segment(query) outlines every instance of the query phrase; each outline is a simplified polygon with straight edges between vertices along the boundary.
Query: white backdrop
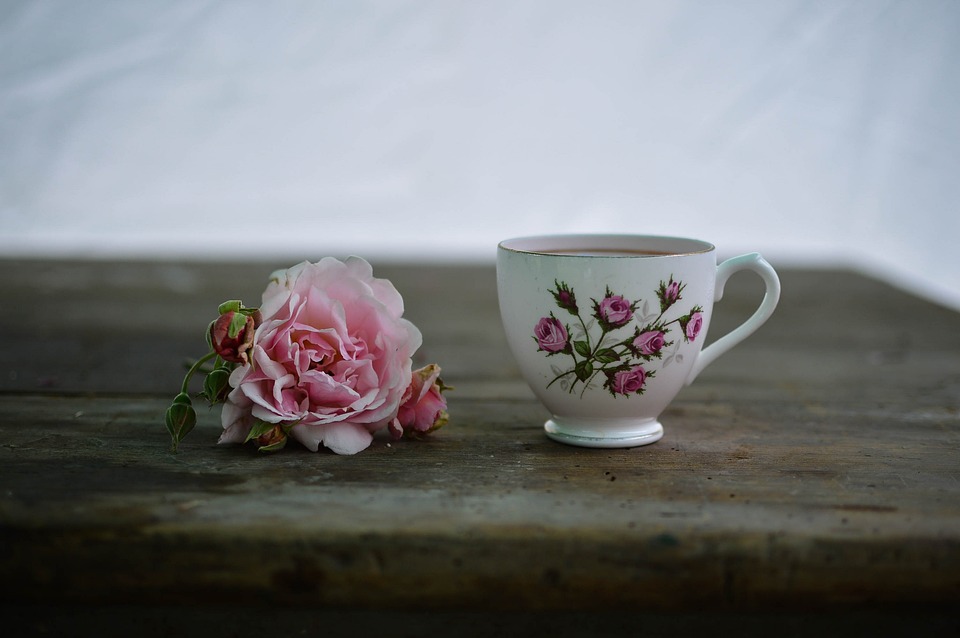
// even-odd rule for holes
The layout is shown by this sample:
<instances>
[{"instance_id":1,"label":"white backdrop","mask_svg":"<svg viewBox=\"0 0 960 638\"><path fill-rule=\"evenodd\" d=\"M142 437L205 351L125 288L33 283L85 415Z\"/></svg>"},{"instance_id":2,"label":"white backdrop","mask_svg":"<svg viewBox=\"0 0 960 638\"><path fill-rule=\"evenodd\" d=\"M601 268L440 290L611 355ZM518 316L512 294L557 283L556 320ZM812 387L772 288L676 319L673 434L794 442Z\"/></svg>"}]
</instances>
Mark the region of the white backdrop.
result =
<instances>
[{"instance_id":1,"label":"white backdrop","mask_svg":"<svg viewBox=\"0 0 960 638\"><path fill-rule=\"evenodd\" d=\"M694 0L292 1L271 2L0 0L0 255L242 256L306 258L354 253L373 259L492 259L499 238L539 232L613 231L688 235L713 241L724 254L758 249L777 263L855 263L869 266L926 294L944 294L960 308L960 2L953 0Z\"/></svg>"}]
</instances>

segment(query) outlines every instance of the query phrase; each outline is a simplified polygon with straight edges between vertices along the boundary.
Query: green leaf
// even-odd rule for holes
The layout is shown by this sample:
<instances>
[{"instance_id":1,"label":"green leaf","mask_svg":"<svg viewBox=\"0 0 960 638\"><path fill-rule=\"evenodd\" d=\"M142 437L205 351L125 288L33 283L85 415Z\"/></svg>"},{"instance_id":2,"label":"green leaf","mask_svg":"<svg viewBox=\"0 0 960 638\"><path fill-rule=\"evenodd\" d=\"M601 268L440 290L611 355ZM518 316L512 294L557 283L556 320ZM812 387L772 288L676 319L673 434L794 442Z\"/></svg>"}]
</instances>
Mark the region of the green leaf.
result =
<instances>
[{"instance_id":1,"label":"green leaf","mask_svg":"<svg viewBox=\"0 0 960 638\"><path fill-rule=\"evenodd\" d=\"M236 338L245 327L247 322L247 316L239 312L234 314L228 327L228 336L231 338Z\"/></svg>"},{"instance_id":2,"label":"green leaf","mask_svg":"<svg viewBox=\"0 0 960 638\"><path fill-rule=\"evenodd\" d=\"M620 360L620 355L614 350L610 348L605 348L598 351L595 356L596 360L605 364L614 362Z\"/></svg>"},{"instance_id":3,"label":"green leaf","mask_svg":"<svg viewBox=\"0 0 960 638\"><path fill-rule=\"evenodd\" d=\"M239 312L243 305L240 300L231 300L223 302L219 305L218 309L218 313L221 315L231 311L235 312Z\"/></svg>"},{"instance_id":4,"label":"green leaf","mask_svg":"<svg viewBox=\"0 0 960 638\"><path fill-rule=\"evenodd\" d=\"M192 404L192 401L188 393L182 392L174 398L173 403L176 404L183 404L188 406Z\"/></svg>"},{"instance_id":5,"label":"green leaf","mask_svg":"<svg viewBox=\"0 0 960 638\"><path fill-rule=\"evenodd\" d=\"M230 371L225 368L216 368L207 375L204 381L204 395L211 404L222 402L225 398L229 385Z\"/></svg>"},{"instance_id":6,"label":"green leaf","mask_svg":"<svg viewBox=\"0 0 960 638\"><path fill-rule=\"evenodd\" d=\"M193 428L196 424L197 417L192 405L174 402L167 410L165 417L166 426L171 435L174 449Z\"/></svg>"},{"instance_id":7,"label":"green leaf","mask_svg":"<svg viewBox=\"0 0 960 638\"><path fill-rule=\"evenodd\" d=\"M244 442L245 443L271 431L276 425L259 420L256 420L253 425Z\"/></svg>"},{"instance_id":8,"label":"green leaf","mask_svg":"<svg viewBox=\"0 0 960 638\"><path fill-rule=\"evenodd\" d=\"M575 373L578 379L585 382L592 375L594 370L592 363L588 360L580 361L576 366Z\"/></svg>"},{"instance_id":9,"label":"green leaf","mask_svg":"<svg viewBox=\"0 0 960 638\"><path fill-rule=\"evenodd\" d=\"M278 451L284 448L287 442L287 438L286 436L274 443L266 446L260 446L258 449L259 452L264 453L270 453Z\"/></svg>"},{"instance_id":10,"label":"green leaf","mask_svg":"<svg viewBox=\"0 0 960 638\"><path fill-rule=\"evenodd\" d=\"M574 347L577 353L584 357L589 357L591 354L591 350L588 341L574 341Z\"/></svg>"}]
</instances>

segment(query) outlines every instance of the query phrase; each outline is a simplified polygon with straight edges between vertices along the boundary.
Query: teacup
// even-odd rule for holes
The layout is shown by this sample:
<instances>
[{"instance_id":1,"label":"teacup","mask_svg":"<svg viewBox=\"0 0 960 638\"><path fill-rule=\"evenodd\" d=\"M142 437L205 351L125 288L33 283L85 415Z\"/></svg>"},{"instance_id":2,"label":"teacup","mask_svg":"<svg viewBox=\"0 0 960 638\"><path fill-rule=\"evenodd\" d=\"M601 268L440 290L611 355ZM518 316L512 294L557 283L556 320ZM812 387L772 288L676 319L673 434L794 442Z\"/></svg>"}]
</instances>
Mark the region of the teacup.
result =
<instances>
[{"instance_id":1,"label":"teacup","mask_svg":"<svg viewBox=\"0 0 960 638\"><path fill-rule=\"evenodd\" d=\"M548 437L561 442L586 447L620 448L651 444L664 435L659 416L682 388L692 382L705 367L758 329L772 314L779 300L780 282L775 270L757 252L732 258L717 265L715 246L696 239L636 235L597 235L583 234L524 237L502 241L498 246L497 271L500 311L509 346L527 383L553 416L544 425ZM743 269L758 273L766 285L765 295L754 315L730 332L703 349L715 302L720 300L727 279Z\"/></svg>"}]
</instances>

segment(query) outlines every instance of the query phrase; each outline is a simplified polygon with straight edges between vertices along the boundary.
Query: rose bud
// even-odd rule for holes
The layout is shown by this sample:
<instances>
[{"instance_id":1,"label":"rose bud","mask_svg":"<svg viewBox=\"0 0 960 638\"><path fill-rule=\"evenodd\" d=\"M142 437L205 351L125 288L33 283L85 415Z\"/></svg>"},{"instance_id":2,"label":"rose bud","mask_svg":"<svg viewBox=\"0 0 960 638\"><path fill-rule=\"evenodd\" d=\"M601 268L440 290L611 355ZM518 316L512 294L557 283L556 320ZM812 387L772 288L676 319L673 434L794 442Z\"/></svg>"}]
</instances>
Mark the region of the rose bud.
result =
<instances>
[{"instance_id":1,"label":"rose bud","mask_svg":"<svg viewBox=\"0 0 960 638\"><path fill-rule=\"evenodd\" d=\"M444 390L451 389L439 378L440 367L434 363L412 372L411 382L404 394L397 416L389 426L389 431L394 438L399 438L405 434L410 435L426 434L440 428L447 423L449 416L446 411L447 403L442 394Z\"/></svg>"},{"instance_id":2,"label":"rose bud","mask_svg":"<svg viewBox=\"0 0 960 638\"><path fill-rule=\"evenodd\" d=\"M664 312L675 303L681 299L681 293L682 285L678 282L674 281L672 275L668 283L661 281L657 295L659 299L661 311Z\"/></svg>"},{"instance_id":3,"label":"rose bud","mask_svg":"<svg viewBox=\"0 0 960 638\"><path fill-rule=\"evenodd\" d=\"M172 439L173 450L176 451L179 444L183 439L194 427L197 420L197 416L188 394L181 392L176 397L165 413L165 422Z\"/></svg>"},{"instance_id":4,"label":"rose bud","mask_svg":"<svg viewBox=\"0 0 960 638\"><path fill-rule=\"evenodd\" d=\"M253 317L243 313L234 311L227 311L211 324L209 334L212 348L223 360L234 363L248 364L248 351L253 347L256 323Z\"/></svg>"},{"instance_id":5,"label":"rose bud","mask_svg":"<svg viewBox=\"0 0 960 638\"><path fill-rule=\"evenodd\" d=\"M211 404L221 403L226 400L226 396L232 389L229 385L230 370L223 367L218 367L207 374L204 383L204 395Z\"/></svg>"},{"instance_id":6,"label":"rose bud","mask_svg":"<svg viewBox=\"0 0 960 638\"><path fill-rule=\"evenodd\" d=\"M268 431L255 438L255 441L260 452L271 452L279 450L285 446L287 439L287 434L283 426L278 424Z\"/></svg>"},{"instance_id":7,"label":"rose bud","mask_svg":"<svg viewBox=\"0 0 960 638\"><path fill-rule=\"evenodd\" d=\"M574 292L568 286L565 282L555 281L556 291L550 291L558 306L574 315L578 314L579 310Z\"/></svg>"}]
</instances>

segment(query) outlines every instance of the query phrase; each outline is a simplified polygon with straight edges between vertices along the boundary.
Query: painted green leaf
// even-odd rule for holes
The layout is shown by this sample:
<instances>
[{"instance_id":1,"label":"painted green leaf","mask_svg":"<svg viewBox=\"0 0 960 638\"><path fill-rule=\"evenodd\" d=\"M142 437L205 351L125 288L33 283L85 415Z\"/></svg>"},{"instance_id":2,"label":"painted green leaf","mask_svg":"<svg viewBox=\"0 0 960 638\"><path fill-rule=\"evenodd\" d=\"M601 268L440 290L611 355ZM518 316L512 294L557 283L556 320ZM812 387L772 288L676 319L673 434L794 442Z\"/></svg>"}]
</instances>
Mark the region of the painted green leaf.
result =
<instances>
[{"instance_id":1,"label":"painted green leaf","mask_svg":"<svg viewBox=\"0 0 960 638\"><path fill-rule=\"evenodd\" d=\"M585 341L574 341L574 347L577 353L584 357L589 357L591 353L589 344Z\"/></svg>"},{"instance_id":2,"label":"painted green leaf","mask_svg":"<svg viewBox=\"0 0 960 638\"><path fill-rule=\"evenodd\" d=\"M593 373L593 365L588 359L577 363L575 370L575 374L580 381L587 381Z\"/></svg>"},{"instance_id":3,"label":"painted green leaf","mask_svg":"<svg viewBox=\"0 0 960 638\"><path fill-rule=\"evenodd\" d=\"M609 363L617 361L620 359L620 355L614 350L610 348L605 348L598 351L595 356L596 360L602 363Z\"/></svg>"}]
</instances>

